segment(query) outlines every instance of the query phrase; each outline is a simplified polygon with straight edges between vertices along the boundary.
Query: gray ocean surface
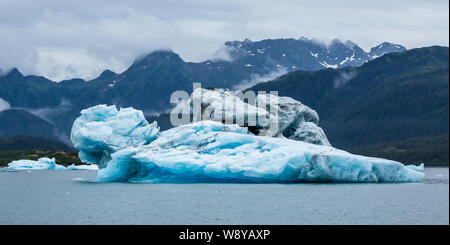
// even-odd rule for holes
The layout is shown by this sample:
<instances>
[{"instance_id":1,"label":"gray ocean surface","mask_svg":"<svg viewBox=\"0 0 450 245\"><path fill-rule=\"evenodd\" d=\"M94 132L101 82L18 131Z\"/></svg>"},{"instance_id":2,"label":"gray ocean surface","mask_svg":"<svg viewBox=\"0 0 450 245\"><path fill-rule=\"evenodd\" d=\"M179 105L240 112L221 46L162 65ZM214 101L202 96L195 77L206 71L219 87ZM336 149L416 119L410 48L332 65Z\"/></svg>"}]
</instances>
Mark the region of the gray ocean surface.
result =
<instances>
[{"instance_id":1,"label":"gray ocean surface","mask_svg":"<svg viewBox=\"0 0 450 245\"><path fill-rule=\"evenodd\" d=\"M449 168L425 168L426 177L422 183L386 184L211 184L143 184L119 183L95 183L79 180L93 180L96 176L96 171L30 171L0 172L0 224L181 224L340 224L449 224Z\"/></svg>"}]
</instances>

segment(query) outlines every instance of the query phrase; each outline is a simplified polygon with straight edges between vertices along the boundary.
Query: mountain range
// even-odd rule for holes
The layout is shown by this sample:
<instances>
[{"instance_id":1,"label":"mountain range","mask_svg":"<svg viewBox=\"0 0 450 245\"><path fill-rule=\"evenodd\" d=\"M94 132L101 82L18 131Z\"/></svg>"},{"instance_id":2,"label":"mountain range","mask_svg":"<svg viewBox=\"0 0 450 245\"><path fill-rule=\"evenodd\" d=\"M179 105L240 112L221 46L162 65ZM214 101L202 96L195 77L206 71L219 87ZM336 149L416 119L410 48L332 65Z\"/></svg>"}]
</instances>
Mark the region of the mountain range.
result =
<instances>
[{"instance_id":1,"label":"mountain range","mask_svg":"<svg viewBox=\"0 0 450 245\"><path fill-rule=\"evenodd\" d=\"M428 159L422 159L428 163L438 158L448 163L449 101L449 48L436 46L409 50L401 53L391 53L366 63L359 67L348 67L340 69L325 69L313 72L303 71L295 71L282 76L272 81L261 83L250 89L256 91L269 91L276 90L282 96L288 96L300 101L314 108L320 116L321 120L320 124L326 133L332 145L357 153L366 153L370 150L378 149L378 154L383 153L381 145L391 145L385 149L386 155L375 155L385 157L398 156L403 159L408 155L416 155L415 161L422 158L415 153L435 150L432 154L428 153ZM409 151L404 147L413 147L414 152Z\"/></svg>"},{"instance_id":2,"label":"mountain range","mask_svg":"<svg viewBox=\"0 0 450 245\"><path fill-rule=\"evenodd\" d=\"M0 98L8 103L13 110L7 113L16 121L29 122L34 121L31 116L22 111L26 111L54 125L56 134L36 133L39 137L45 134L52 138L62 134L67 136L73 121L78 115L80 110L97 104L115 104L122 107L130 106L142 110L148 115L157 114L168 110L171 106L168 102L172 92L180 90L192 92L192 82L201 82L203 87L244 88L297 69L306 70L316 70L329 67L357 66L385 53L402 51L407 50L399 44L383 43L366 52L350 41L344 42L336 40L327 45L310 39L301 38L299 39L271 39L254 42L249 40L226 42L222 50L226 51L229 57L229 61L221 59L209 60L197 63L184 61L180 56L169 50L159 50L138 58L134 62L127 70L120 74L107 70L101 73L99 77L89 81L78 79L73 79L57 82L35 75L24 76L18 69L14 68L0 76ZM17 133L23 128L23 134L30 134L24 127L20 127L16 124L9 124L17 129L10 129L3 127L0 137L10 136Z\"/></svg>"},{"instance_id":3,"label":"mountain range","mask_svg":"<svg viewBox=\"0 0 450 245\"><path fill-rule=\"evenodd\" d=\"M82 107L97 103L114 103L122 106L133 106L146 111L158 111L168 108L167 102L170 95L174 90L187 90L192 89L192 82L200 82L205 86L232 88L247 80L272 74L280 75L295 70L317 70L329 67L335 68L347 66L358 66L386 53L406 51L404 47L397 44L383 43L366 52L357 45L349 41L343 42L335 39L328 45L304 38L298 39L270 39L254 42L248 40L227 42L223 46L229 57L229 61L221 59L209 60L197 63L184 61L180 56L169 50L159 50L138 58L134 62L127 70L120 74L107 70L101 73L99 77L89 81L78 79L65 80L57 83L40 76L23 76L18 69L12 69L0 78L0 98L7 101L12 107L23 108L44 108L57 107L65 100Z\"/></svg>"},{"instance_id":4,"label":"mountain range","mask_svg":"<svg viewBox=\"0 0 450 245\"><path fill-rule=\"evenodd\" d=\"M449 115L449 47L434 46L409 50L404 52L387 54L366 63L359 67L346 67L335 69L328 68L315 71L293 71L270 81L260 83L248 89L255 91L278 91L279 96L287 96L298 100L316 110L320 116L320 125L326 133L332 145L354 153L391 159L411 163L419 164L425 162L430 165L448 165L449 155L448 147ZM164 130L170 127L168 113L157 116L149 117L149 121L156 120Z\"/></svg>"},{"instance_id":5,"label":"mountain range","mask_svg":"<svg viewBox=\"0 0 450 245\"><path fill-rule=\"evenodd\" d=\"M352 42L335 40L327 45L310 39L270 39L254 42L247 40L226 42L221 51L226 51L227 60L221 59L209 60L197 63L184 61L180 56L169 50L160 50L137 58L127 70L119 74L106 70L93 80L74 79L55 82L40 76L25 76L17 69L12 69L7 72L0 73L0 102L9 106L0 111L0 139L17 135L30 135L58 139L70 144L68 137L73 121L79 114L80 110L97 104L114 104L120 107L132 107L142 110L150 120L156 119L164 130L169 127L167 114L157 115L168 110L170 93L177 90L192 92L192 82L201 82L203 87L215 87L271 91L276 90L282 96L290 96L317 110L321 118L321 124L333 145L356 151L356 147L366 147L428 136L448 135L448 47L429 47L406 51L403 46L386 42L372 48L368 53Z\"/></svg>"},{"instance_id":6,"label":"mountain range","mask_svg":"<svg viewBox=\"0 0 450 245\"><path fill-rule=\"evenodd\" d=\"M249 89L256 91L278 91L278 95L291 97L304 103L317 111L321 119L321 124L333 145L340 147L347 147L353 145L364 145L396 140L401 140L414 137L421 137L444 134L448 134L449 126L449 71L449 52L447 47L429 47L427 48L413 49L405 52L388 54L358 67L350 67L339 69L326 69L314 72L302 71L291 72L274 80L258 84Z\"/></svg>"},{"instance_id":7,"label":"mountain range","mask_svg":"<svg viewBox=\"0 0 450 245\"><path fill-rule=\"evenodd\" d=\"M268 39L257 42L253 42L247 39L243 41L236 41L226 42L225 46L234 64L249 67L255 72L262 69L268 72L278 68L283 68L288 71L301 70L317 70L325 68L337 68L349 66L359 66L373 59L388 53L405 51L407 49L401 45L385 42L374 47L368 52L365 51L356 44L350 41L342 42L336 38L327 45L318 41L312 40L303 37L299 39Z\"/></svg>"}]
</instances>

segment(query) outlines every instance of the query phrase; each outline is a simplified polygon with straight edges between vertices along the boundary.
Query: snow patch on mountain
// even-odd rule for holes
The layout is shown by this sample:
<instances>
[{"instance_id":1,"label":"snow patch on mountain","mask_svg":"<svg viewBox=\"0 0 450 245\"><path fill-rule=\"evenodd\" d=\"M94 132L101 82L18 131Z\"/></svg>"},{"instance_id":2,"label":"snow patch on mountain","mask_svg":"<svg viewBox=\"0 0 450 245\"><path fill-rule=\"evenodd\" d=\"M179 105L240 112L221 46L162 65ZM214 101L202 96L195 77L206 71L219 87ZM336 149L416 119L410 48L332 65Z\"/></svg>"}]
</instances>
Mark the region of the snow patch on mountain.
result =
<instances>
[{"instance_id":1,"label":"snow patch on mountain","mask_svg":"<svg viewBox=\"0 0 450 245\"><path fill-rule=\"evenodd\" d=\"M324 61L323 62L319 62L323 67L327 68L331 68L335 69L338 68L338 65L331 65Z\"/></svg>"}]
</instances>

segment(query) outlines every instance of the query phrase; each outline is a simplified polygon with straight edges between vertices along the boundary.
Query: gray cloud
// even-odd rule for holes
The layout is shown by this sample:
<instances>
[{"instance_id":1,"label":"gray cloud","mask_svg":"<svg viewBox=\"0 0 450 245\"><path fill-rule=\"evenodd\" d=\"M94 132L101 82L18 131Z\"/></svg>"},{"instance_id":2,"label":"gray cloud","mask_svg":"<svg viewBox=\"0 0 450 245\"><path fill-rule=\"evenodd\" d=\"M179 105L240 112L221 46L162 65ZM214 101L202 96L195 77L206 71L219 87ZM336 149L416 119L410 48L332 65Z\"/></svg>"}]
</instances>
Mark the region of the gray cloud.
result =
<instances>
[{"instance_id":1,"label":"gray cloud","mask_svg":"<svg viewBox=\"0 0 450 245\"><path fill-rule=\"evenodd\" d=\"M53 122L52 117L53 117L59 114L67 111L71 109L72 104L69 100L65 99L62 99L60 104L56 107L33 108L15 108L27 111L40 118L47 121L48 122L53 124Z\"/></svg>"},{"instance_id":2,"label":"gray cloud","mask_svg":"<svg viewBox=\"0 0 450 245\"><path fill-rule=\"evenodd\" d=\"M347 83L355 77L356 77L357 73L356 71L351 71L347 72L344 71L340 72L338 76L333 80L334 88L339 88L346 85Z\"/></svg>"},{"instance_id":3,"label":"gray cloud","mask_svg":"<svg viewBox=\"0 0 450 245\"><path fill-rule=\"evenodd\" d=\"M245 79L238 84L233 87L233 90L238 90L236 91L244 90L253 86L259 83L260 83L272 80L287 73L289 71L284 67L279 67L279 68L265 75L252 74L250 75L250 79Z\"/></svg>"},{"instance_id":4,"label":"gray cloud","mask_svg":"<svg viewBox=\"0 0 450 245\"><path fill-rule=\"evenodd\" d=\"M90 78L98 76L102 70L108 68L116 72L120 72L127 68L139 54L162 48L171 49L180 54L186 61L197 61L216 57L220 49L225 41L249 39L254 40L269 38L291 37L296 38L304 36L327 42L335 38L354 41L366 49L384 41L397 42L409 48L433 45L448 45L449 25L449 2L444 0L427 1L411 0L388 1L384 0L362 2L357 0L335 1L312 0L304 1L293 0L273 1L227 0L222 2L202 0L177 1L169 0L147 1L113 1L109 0L89 1L64 1L48 0L36 1L14 0L0 0L0 67L4 70L11 67L17 67L26 74L39 74L57 80L75 77Z\"/></svg>"},{"instance_id":5,"label":"gray cloud","mask_svg":"<svg viewBox=\"0 0 450 245\"><path fill-rule=\"evenodd\" d=\"M1 98L0 99L0 112L4 110L7 110L11 108L9 103Z\"/></svg>"}]
</instances>

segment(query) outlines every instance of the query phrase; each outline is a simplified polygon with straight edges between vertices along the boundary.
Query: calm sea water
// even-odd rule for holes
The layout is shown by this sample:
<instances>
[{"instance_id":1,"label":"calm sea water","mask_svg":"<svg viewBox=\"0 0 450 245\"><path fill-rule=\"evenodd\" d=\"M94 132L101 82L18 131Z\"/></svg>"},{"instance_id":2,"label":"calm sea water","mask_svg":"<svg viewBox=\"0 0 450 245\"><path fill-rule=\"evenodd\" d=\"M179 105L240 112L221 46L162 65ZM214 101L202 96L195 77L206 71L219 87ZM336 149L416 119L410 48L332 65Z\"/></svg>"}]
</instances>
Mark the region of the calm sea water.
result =
<instances>
[{"instance_id":1,"label":"calm sea water","mask_svg":"<svg viewBox=\"0 0 450 245\"><path fill-rule=\"evenodd\" d=\"M392 184L141 184L119 183L96 183L72 180L78 178L95 179L96 171L36 171L0 172L0 224L444 224L449 225L449 168L427 168L424 183Z\"/></svg>"}]
</instances>

